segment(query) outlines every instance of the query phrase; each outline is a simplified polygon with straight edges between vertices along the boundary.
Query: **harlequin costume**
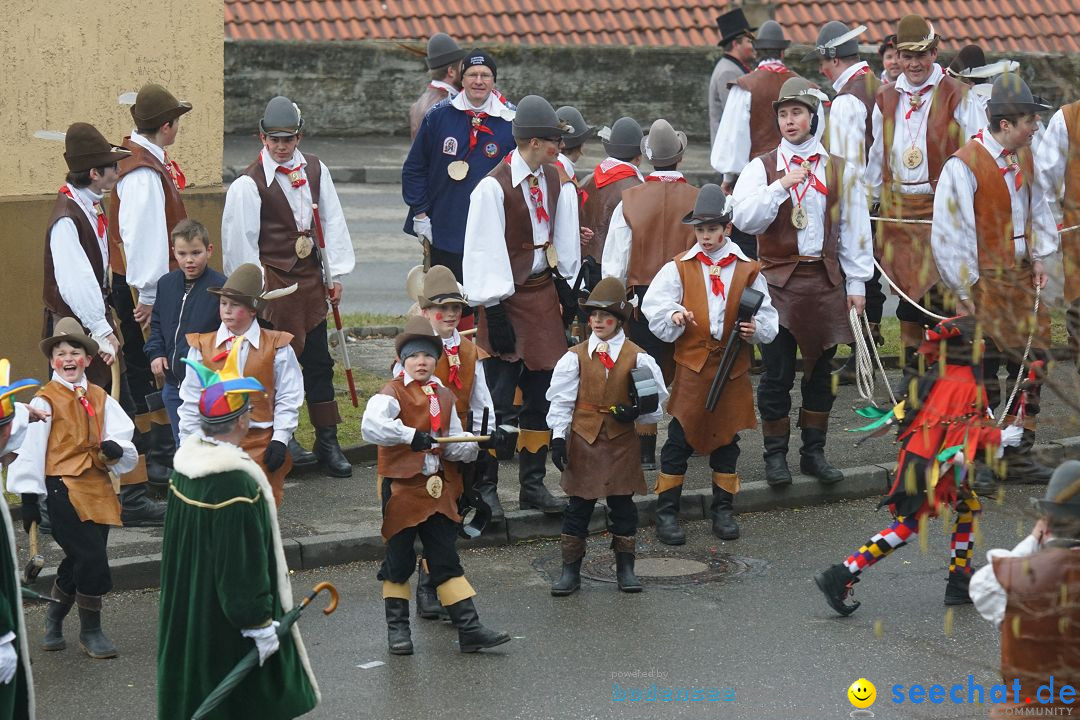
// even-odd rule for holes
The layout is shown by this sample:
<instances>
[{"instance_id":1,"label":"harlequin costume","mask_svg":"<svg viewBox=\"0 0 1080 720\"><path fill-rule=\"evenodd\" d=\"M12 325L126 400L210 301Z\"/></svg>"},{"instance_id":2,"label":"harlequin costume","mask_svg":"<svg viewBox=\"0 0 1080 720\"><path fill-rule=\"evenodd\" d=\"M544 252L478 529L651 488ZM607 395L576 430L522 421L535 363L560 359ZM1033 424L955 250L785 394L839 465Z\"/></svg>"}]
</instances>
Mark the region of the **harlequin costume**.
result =
<instances>
[{"instance_id":1,"label":"harlequin costume","mask_svg":"<svg viewBox=\"0 0 1080 720\"><path fill-rule=\"evenodd\" d=\"M413 654L409 617L410 577L418 564L413 542L419 537L436 592L458 632L461 652L474 652L510 641L510 635L482 627L472 598L476 593L464 575L455 543L461 519L457 505L463 490L460 463L474 461L479 448L473 441L441 444L441 455L424 452L437 446L432 437L465 435L456 411L453 393L434 377L421 383L404 370L368 401L361 424L363 439L378 445L378 469L383 517L381 532L387 550L379 571L388 630L388 645L390 654ZM412 355L421 352L438 359L443 345L426 318L412 317L395 340L396 353L403 364Z\"/></svg>"},{"instance_id":2,"label":"harlequin costume","mask_svg":"<svg viewBox=\"0 0 1080 720\"><path fill-rule=\"evenodd\" d=\"M1022 429L1012 425L1003 431L990 423L986 410L986 395L977 358L982 351L973 344L976 331L974 319L968 316L944 320L927 332L920 351L927 359L928 372L919 380L918 393L886 412L863 411L863 415L877 419L862 429L882 434L892 425L897 424L901 446L893 484L878 506L888 506L895 519L842 562L816 574L815 581L831 607L842 615L850 615L860 603L845 604L863 571L915 537L923 517L936 517L944 505L954 510L946 605L970 603L967 592L972 572L973 524L981 504L968 482L970 465L978 455L1018 441Z\"/></svg>"},{"instance_id":3,"label":"harlequin costume","mask_svg":"<svg viewBox=\"0 0 1080 720\"><path fill-rule=\"evenodd\" d=\"M212 428L232 429L265 391L257 379L237 373L238 342L221 373L185 358L199 380L198 416L206 432L185 437L175 457L162 550L157 662L157 703L159 720L187 720L244 656L277 630L272 621L293 608L293 597L272 490L262 468L241 448L214 437ZM268 720L283 720L305 714L316 706L321 697L297 623L285 635L276 635L277 647L208 717L219 718L256 717Z\"/></svg>"}]
</instances>

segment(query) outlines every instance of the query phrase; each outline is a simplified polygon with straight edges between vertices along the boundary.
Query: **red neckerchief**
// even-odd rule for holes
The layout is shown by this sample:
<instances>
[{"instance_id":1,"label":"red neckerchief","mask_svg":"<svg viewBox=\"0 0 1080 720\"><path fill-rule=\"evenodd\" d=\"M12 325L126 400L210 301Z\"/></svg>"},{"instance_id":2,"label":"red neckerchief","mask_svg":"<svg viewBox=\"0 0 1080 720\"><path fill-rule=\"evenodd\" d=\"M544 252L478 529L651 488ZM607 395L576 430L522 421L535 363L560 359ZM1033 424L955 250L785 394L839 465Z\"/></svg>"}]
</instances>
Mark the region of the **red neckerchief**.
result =
<instances>
[{"instance_id":1,"label":"red neckerchief","mask_svg":"<svg viewBox=\"0 0 1080 720\"><path fill-rule=\"evenodd\" d=\"M702 251L695 256L697 260L710 268L709 274L711 283L711 290L713 294L725 298L725 290L724 285L720 276L719 268L726 267L734 263L737 259L737 255L731 253L717 261L713 261Z\"/></svg>"},{"instance_id":2,"label":"red neckerchief","mask_svg":"<svg viewBox=\"0 0 1080 720\"><path fill-rule=\"evenodd\" d=\"M455 363L451 361L449 364L449 373L448 382L458 389L462 389L462 383L459 377L460 367L459 363ZM444 346L444 350L448 356L458 357L460 346Z\"/></svg>"},{"instance_id":3,"label":"red neckerchief","mask_svg":"<svg viewBox=\"0 0 1080 720\"><path fill-rule=\"evenodd\" d=\"M687 183L685 177L681 176L677 177L667 176L658 176L651 174L645 178L646 182L682 183Z\"/></svg>"},{"instance_id":4,"label":"red neckerchief","mask_svg":"<svg viewBox=\"0 0 1080 720\"><path fill-rule=\"evenodd\" d=\"M818 152L804 159L797 155L792 156L790 163L800 166L805 162L810 162L812 166L809 172L807 188L800 197L797 188L795 190L796 196L796 200L800 202L810 187L812 187L823 195L827 195L827 190L823 182L817 177L814 171L821 156ZM784 160L786 170L790 171L789 161Z\"/></svg>"},{"instance_id":5,"label":"red neckerchief","mask_svg":"<svg viewBox=\"0 0 1080 720\"><path fill-rule=\"evenodd\" d=\"M441 429L441 409L437 392L437 383L433 382L422 385L423 392L428 396L430 423L430 427L432 434L438 433Z\"/></svg>"},{"instance_id":6,"label":"red neckerchief","mask_svg":"<svg viewBox=\"0 0 1080 720\"><path fill-rule=\"evenodd\" d=\"M78 401L82 406L90 418L94 418L96 414L90 402L86 397L86 389L80 386L75 386L73 389L75 395Z\"/></svg>"},{"instance_id":7,"label":"red neckerchief","mask_svg":"<svg viewBox=\"0 0 1080 720\"><path fill-rule=\"evenodd\" d=\"M488 117L487 113L470 110L465 110L465 114L470 118L469 154L474 149L478 141L478 134L482 133L490 135L494 135L493 130L483 125L483 120Z\"/></svg>"},{"instance_id":8,"label":"red neckerchief","mask_svg":"<svg viewBox=\"0 0 1080 720\"><path fill-rule=\"evenodd\" d=\"M757 68L760 69L775 73L791 72L784 63L778 60L769 60L761 63Z\"/></svg>"},{"instance_id":9,"label":"red neckerchief","mask_svg":"<svg viewBox=\"0 0 1080 720\"><path fill-rule=\"evenodd\" d=\"M176 162L170 159L168 153L164 151L164 164L178 190L184 190L186 187L186 177Z\"/></svg>"},{"instance_id":10,"label":"red neckerchief","mask_svg":"<svg viewBox=\"0 0 1080 720\"><path fill-rule=\"evenodd\" d=\"M624 179L638 176L638 171L631 164L609 158L603 161L595 167L593 178L595 184L598 189L615 182Z\"/></svg>"},{"instance_id":11,"label":"red neckerchief","mask_svg":"<svg viewBox=\"0 0 1080 720\"><path fill-rule=\"evenodd\" d=\"M219 362L225 359L229 353L229 342L238 340L238 336L233 335L225 339L224 343L225 349L222 351L214 355L211 359L212 362Z\"/></svg>"},{"instance_id":12,"label":"red neckerchief","mask_svg":"<svg viewBox=\"0 0 1080 720\"><path fill-rule=\"evenodd\" d=\"M1003 148L999 157L1005 159L1006 163L1005 167L999 168L1000 174L1004 177L1011 171L1015 171L1014 187L1018 192L1021 188L1023 183L1023 177L1017 153ZM973 137L982 142L984 141L983 130L981 129Z\"/></svg>"},{"instance_id":13,"label":"red neckerchief","mask_svg":"<svg viewBox=\"0 0 1080 720\"><path fill-rule=\"evenodd\" d=\"M923 105L922 96L933 90L934 85L928 85L916 92L912 92L904 90L900 91L908 96L909 100L910 106L905 115L905 120L909 119L911 114Z\"/></svg>"},{"instance_id":14,"label":"red neckerchief","mask_svg":"<svg viewBox=\"0 0 1080 720\"><path fill-rule=\"evenodd\" d=\"M307 180L301 176L301 170L304 164L300 163L294 168L290 168L280 165L277 167L276 172L287 175L292 187L297 188L307 184Z\"/></svg>"},{"instance_id":15,"label":"red neckerchief","mask_svg":"<svg viewBox=\"0 0 1080 720\"><path fill-rule=\"evenodd\" d=\"M614 366L615 362L606 350L597 350L596 354L602 364L607 370L611 370ZM606 348L606 343L604 345Z\"/></svg>"},{"instance_id":16,"label":"red neckerchief","mask_svg":"<svg viewBox=\"0 0 1080 720\"><path fill-rule=\"evenodd\" d=\"M104 238L108 226L106 214L100 201L94 201L93 208L96 214L97 223L96 232L99 239ZM59 192L75 201L75 199L67 185L60 187Z\"/></svg>"},{"instance_id":17,"label":"red neckerchief","mask_svg":"<svg viewBox=\"0 0 1080 720\"><path fill-rule=\"evenodd\" d=\"M542 222L549 221L550 218L544 206L544 197L543 192L539 185L539 180L536 175L528 175L529 189L529 194L534 203L537 221Z\"/></svg>"}]
</instances>

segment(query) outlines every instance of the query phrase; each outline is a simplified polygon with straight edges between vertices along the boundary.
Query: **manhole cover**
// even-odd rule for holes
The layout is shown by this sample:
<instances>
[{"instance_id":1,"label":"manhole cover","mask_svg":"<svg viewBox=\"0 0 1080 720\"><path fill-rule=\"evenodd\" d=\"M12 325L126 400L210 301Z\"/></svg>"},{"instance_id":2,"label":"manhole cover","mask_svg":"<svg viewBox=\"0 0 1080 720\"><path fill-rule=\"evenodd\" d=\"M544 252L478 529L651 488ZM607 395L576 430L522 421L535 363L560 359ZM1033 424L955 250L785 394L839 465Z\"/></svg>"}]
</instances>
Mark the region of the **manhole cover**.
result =
<instances>
[{"instance_id":1,"label":"manhole cover","mask_svg":"<svg viewBox=\"0 0 1080 720\"><path fill-rule=\"evenodd\" d=\"M642 557L635 561L635 571L638 576L666 578L682 576L705 572L709 569L708 564L699 561L679 558Z\"/></svg>"}]
</instances>

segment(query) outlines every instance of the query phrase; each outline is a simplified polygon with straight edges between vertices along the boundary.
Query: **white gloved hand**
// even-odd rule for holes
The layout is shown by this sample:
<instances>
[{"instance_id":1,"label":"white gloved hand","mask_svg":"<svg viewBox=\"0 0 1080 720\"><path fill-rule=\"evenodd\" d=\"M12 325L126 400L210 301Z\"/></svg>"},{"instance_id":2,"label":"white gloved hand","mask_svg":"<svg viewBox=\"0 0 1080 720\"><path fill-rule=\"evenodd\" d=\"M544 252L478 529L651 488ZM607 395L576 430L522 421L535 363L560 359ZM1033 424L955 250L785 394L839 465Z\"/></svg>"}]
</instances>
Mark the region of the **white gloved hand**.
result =
<instances>
[{"instance_id":1,"label":"white gloved hand","mask_svg":"<svg viewBox=\"0 0 1080 720\"><path fill-rule=\"evenodd\" d=\"M1022 426L1016 425L1009 425L1001 430L1001 447L1013 447L1018 446L1022 438L1023 432Z\"/></svg>"},{"instance_id":2,"label":"white gloved hand","mask_svg":"<svg viewBox=\"0 0 1080 720\"><path fill-rule=\"evenodd\" d=\"M260 628L254 628L242 630L241 633L244 637L253 639L259 652L259 665L262 666L268 658L278 650L280 645L277 630L280 624L278 621L273 621L270 625Z\"/></svg>"},{"instance_id":3,"label":"white gloved hand","mask_svg":"<svg viewBox=\"0 0 1080 720\"><path fill-rule=\"evenodd\" d=\"M414 218L413 223L413 228L419 241L421 241L426 238L429 242L432 241L432 224L429 216L422 218Z\"/></svg>"},{"instance_id":4,"label":"white gloved hand","mask_svg":"<svg viewBox=\"0 0 1080 720\"><path fill-rule=\"evenodd\" d=\"M5 684L9 684L15 676L17 668L18 662L16 651L14 647L14 639L0 645L0 683Z\"/></svg>"}]
</instances>

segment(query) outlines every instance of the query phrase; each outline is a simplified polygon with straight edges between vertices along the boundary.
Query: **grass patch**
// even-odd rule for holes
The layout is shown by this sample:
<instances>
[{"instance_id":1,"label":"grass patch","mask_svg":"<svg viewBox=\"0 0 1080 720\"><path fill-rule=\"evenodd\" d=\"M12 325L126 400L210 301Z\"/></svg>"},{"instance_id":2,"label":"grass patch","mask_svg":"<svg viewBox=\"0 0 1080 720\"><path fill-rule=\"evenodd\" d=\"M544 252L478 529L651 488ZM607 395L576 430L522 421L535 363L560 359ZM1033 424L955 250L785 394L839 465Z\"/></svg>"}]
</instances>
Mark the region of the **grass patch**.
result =
<instances>
[{"instance_id":1,"label":"grass patch","mask_svg":"<svg viewBox=\"0 0 1080 720\"><path fill-rule=\"evenodd\" d=\"M340 363L335 363L334 383L336 397L342 421L338 428L338 438L342 447L362 443L360 428L362 416L368 399L379 391L389 378L359 369L354 368L353 373L358 399L358 407L353 408L343 367ZM294 435L300 443L309 449L314 439L314 431L308 416L306 403L301 406L298 428Z\"/></svg>"},{"instance_id":2,"label":"grass patch","mask_svg":"<svg viewBox=\"0 0 1080 720\"><path fill-rule=\"evenodd\" d=\"M343 328L370 326L403 326L406 320L406 315L398 315L379 313L357 312L359 313L343 313L342 318Z\"/></svg>"}]
</instances>

